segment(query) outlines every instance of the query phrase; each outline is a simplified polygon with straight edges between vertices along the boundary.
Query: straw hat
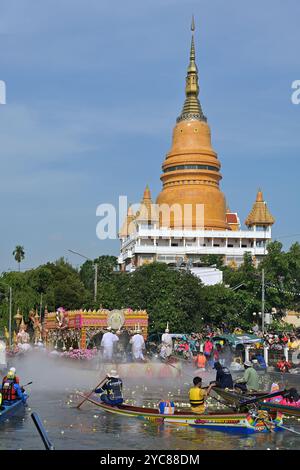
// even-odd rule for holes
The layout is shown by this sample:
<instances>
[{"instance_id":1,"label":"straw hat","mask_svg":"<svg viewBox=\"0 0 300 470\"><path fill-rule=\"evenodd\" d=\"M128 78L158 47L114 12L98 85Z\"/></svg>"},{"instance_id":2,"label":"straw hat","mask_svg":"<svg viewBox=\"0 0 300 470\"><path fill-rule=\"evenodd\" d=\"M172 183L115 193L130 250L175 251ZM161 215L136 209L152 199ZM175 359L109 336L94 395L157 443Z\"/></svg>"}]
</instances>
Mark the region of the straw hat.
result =
<instances>
[{"instance_id":1,"label":"straw hat","mask_svg":"<svg viewBox=\"0 0 300 470\"><path fill-rule=\"evenodd\" d=\"M107 372L107 376L113 378L119 378L119 376L116 370L112 369L108 374Z\"/></svg>"},{"instance_id":2,"label":"straw hat","mask_svg":"<svg viewBox=\"0 0 300 470\"><path fill-rule=\"evenodd\" d=\"M252 367L252 365L253 365L251 361L246 361L245 360L244 365L248 367Z\"/></svg>"}]
</instances>

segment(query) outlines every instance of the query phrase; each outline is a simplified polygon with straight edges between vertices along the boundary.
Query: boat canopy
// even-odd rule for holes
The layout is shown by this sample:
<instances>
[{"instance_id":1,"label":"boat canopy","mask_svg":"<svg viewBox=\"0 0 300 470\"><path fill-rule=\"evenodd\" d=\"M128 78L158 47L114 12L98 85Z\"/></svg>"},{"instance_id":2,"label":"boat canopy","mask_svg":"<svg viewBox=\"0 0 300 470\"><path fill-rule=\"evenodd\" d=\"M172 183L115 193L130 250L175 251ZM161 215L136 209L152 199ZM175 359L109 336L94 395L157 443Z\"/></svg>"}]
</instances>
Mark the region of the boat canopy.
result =
<instances>
[{"instance_id":1,"label":"boat canopy","mask_svg":"<svg viewBox=\"0 0 300 470\"><path fill-rule=\"evenodd\" d=\"M229 345L233 346L234 348L239 345L258 343L263 343L263 339L258 337L258 336L252 334L248 334L244 333L246 334L227 334L216 336L213 337L213 343L217 343L223 340L229 343Z\"/></svg>"}]
</instances>

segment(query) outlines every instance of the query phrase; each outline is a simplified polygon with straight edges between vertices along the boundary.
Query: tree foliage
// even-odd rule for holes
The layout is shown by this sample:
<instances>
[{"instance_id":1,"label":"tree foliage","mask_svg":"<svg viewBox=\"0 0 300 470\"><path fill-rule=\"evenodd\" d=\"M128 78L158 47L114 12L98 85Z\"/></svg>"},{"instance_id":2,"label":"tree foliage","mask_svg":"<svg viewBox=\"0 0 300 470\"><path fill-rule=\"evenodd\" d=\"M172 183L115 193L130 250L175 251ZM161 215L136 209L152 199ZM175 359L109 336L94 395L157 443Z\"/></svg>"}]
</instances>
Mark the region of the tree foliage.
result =
<instances>
[{"instance_id":1,"label":"tree foliage","mask_svg":"<svg viewBox=\"0 0 300 470\"><path fill-rule=\"evenodd\" d=\"M205 259L209 265L218 263L223 272L223 284L212 286L204 286L199 279L187 271L171 268L163 263L155 263L144 266L131 273L116 271L117 259L112 256L101 256L93 261L86 261L78 271L62 258L53 263L49 263L24 272L13 272L3 273L0 277L0 327L8 324L9 298L9 285L13 289L13 316L20 309L26 318L31 309L39 308L41 302L52 311L63 305L66 309L97 308L117 309L121 308L144 309L149 313L149 331L163 331L168 321L172 332L190 332L199 330L203 324L219 325L224 321L231 327L240 326L247 329L253 322L253 312L261 311L261 290L262 268L265 273L266 297L265 311L270 311L274 306L277 310L277 321L283 315L286 309L300 309L300 244L295 242L286 253L282 250L282 246L278 241L268 245L268 254L257 269L254 265L251 255L246 252L243 264L237 269L222 265L222 259ZM94 303L94 263L98 264L98 280L97 299Z\"/></svg>"}]
</instances>

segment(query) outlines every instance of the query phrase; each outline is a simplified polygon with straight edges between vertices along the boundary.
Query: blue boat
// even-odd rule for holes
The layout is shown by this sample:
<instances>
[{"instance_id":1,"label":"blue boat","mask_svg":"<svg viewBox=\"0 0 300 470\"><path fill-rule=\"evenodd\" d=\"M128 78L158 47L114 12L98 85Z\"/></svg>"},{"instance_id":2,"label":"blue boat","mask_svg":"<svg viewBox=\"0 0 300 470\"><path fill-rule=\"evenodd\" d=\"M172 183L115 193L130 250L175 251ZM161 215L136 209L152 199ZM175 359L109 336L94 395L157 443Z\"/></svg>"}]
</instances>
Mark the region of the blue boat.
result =
<instances>
[{"instance_id":1,"label":"blue boat","mask_svg":"<svg viewBox=\"0 0 300 470\"><path fill-rule=\"evenodd\" d=\"M20 413L24 411L26 406L26 402L25 404L22 400L18 400L11 405L2 405L0 408L0 423L2 422L8 417L14 414Z\"/></svg>"}]
</instances>

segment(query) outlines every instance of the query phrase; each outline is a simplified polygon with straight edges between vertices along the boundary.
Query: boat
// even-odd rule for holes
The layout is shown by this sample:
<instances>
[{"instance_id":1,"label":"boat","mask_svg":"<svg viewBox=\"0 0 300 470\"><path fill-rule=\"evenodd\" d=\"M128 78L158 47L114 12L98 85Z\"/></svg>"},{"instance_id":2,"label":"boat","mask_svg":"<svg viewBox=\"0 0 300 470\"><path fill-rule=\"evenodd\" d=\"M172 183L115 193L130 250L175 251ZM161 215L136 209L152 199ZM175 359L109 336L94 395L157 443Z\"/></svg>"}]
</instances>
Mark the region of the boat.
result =
<instances>
[{"instance_id":1,"label":"boat","mask_svg":"<svg viewBox=\"0 0 300 470\"><path fill-rule=\"evenodd\" d=\"M16 402L11 405L4 405L0 406L0 422L4 421L6 418L12 415L17 413L21 413L25 408L26 406L26 402L25 404L21 401L23 400L17 400Z\"/></svg>"},{"instance_id":2,"label":"boat","mask_svg":"<svg viewBox=\"0 0 300 470\"><path fill-rule=\"evenodd\" d=\"M169 424L187 426L194 428L208 428L214 430L225 432L252 433L278 431L282 423L282 416L280 412L271 413L264 411L240 413L224 412L212 412L204 414L175 410L173 414L168 415L160 414L157 409L144 407L140 407L124 404L116 406L111 406L100 401L96 398L91 398L80 393L78 394L104 411L128 418L136 418L159 424Z\"/></svg>"},{"instance_id":3,"label":"boat","mask_svg":"<svg viewBox=\"0 0 300 470\"><path fill-rule=\"evenodd\" d=\"M238 409L242 409L248 406L242 403L253 399L253 400L257 399L257 404L259 409L268 411L273 412L280 412L284 415L300 417L300 407L296 407L288 405L281 405L277 403L269 401L266 401L266 392L262 391L254 392L249 392L246 394L241 394L233 390L223 389L215 387L212 390L225 400L224 405L228 403L229 404L233 405Z\"/></svg>"},{"instance_id":4,"label":"boat","mask_svg":"<svg viewBox=\"0 0 300 470\"><path fill-rule=\"evenodd\" d=\"M264 401L259 403L259 408L263 410L274 412L278 411L282 413L285 417L286 415L300 418L300 407L297 407L285 405L281 405L277 403Z\"/></svg>"}]
</instances>

